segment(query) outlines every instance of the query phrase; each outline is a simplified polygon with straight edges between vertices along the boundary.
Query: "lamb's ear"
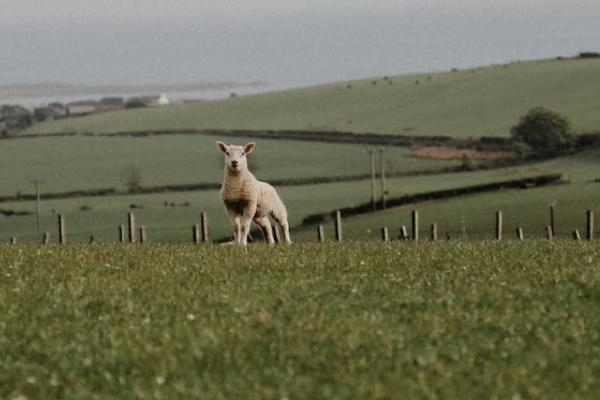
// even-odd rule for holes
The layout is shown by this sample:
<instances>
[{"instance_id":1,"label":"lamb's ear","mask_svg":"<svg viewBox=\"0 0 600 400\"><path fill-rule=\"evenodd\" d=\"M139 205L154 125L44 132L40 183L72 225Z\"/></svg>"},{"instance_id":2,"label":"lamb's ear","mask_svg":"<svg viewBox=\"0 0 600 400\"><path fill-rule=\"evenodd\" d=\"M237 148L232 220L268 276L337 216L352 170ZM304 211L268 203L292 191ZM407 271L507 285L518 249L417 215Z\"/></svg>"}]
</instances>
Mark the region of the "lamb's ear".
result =
<instances>
[{"instance_id":1,"label":"lamb's ear","mask_svg":"<svg viewBox=\"0 0 600 400\"><path fill-rule=\"evenodd\" d=\"M254 142L250 142L244 146L244 152L247 154L249 154L255 149L256 145Z\"/></svg>"},{"instance_id":2,"label":"lamb's ear","mask_svg":"<svg viewBox=\"0 0 600 400\"><path fill-rule=\"evenodd\" d=\"M217 141L216 144L218 149L224 153L227 152L228 149L226 144L220 141Z\"/></svg>"}]
</instances>

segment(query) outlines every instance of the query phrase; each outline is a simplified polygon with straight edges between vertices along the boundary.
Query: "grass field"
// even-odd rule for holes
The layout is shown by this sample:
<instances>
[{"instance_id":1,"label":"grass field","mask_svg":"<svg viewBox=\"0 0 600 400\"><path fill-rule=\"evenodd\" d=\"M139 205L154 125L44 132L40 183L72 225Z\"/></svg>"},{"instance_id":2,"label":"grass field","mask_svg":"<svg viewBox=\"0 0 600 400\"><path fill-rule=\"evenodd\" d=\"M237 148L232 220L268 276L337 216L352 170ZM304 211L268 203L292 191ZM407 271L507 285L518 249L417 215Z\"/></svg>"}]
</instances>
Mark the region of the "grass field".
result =
<instances>
[{"instance_id":1,"label":"grass field","mask_svg":"<svg viewBox=\"0 0 600 400\"><path fill-rule=\"evenodd\" d=\"M88 399L92 398L223 399L403 399L407 398L596 399L600 390L600 250L599 243L531 241L427 244L357 243L247 248L181 245L121 246L117 245L49 247L0 245L0 398Z\"/></svg>"},{"instance_id":2,"label":"grass field","mask_svg":"<svg viewBox=\"0 0 600 400\"><path fill-rule=\"evenodd\" d=\"M508 237L515 237L516 227L523 227L526 235L539 238L545 236L545 228L549 221L549 205L556 204L556 226L557 234L563 237L570 237L574 229L585 232L586 210L592 210L600 214L600 183L596 181L600 176L600 150L591 150L579 154L521 167L494 171L498 179L503 174L507 177L539 173L562 173L569 179L569 183L525 190L517 189L458 197L448 200L424 202L420 204L394 208L379 212L346 218L344 222L344 233L347 238L380 240L380 228L386 226L392 230L392 236L397 237L401 224L409 228L412 209L419 209L421 222L420 231L422 237L428 237L431 223L437 223L441 237L449 235L453 238L475 239L490 238L494 236L496 210L503 210L505 233ZM306 227L295 232L298 239L315 239L315 227ZM333 226L329 224L327 233L329 237L333 237ZM468 174L450 174L455 178L468 177ZM436 176L430 176L429 179L436 179Z\"/></svg>"},{"instance_id":3,"label":"grass field","mask_svg":"<svg viewBox=\"0 0 600 400\"><path fill-rule=\"evenodd\" d=\"M545 60L515 63L453 72L396 76L386 80L382 78L333 84L215 101L97 115L34 125L29 131L35 133L70 132L117 132L121 131L187 128L194 129L275 129L328 130L392 134L425 135L448 135L457 137L508 136L511 127L530 109L537 106L548 107L565 115L572 123L576 132L600 130L600 115L597 111L600 106L600 60Z\"/></svg>"},{"instance_id":4,"label":"grass field","mask_svg":"<svg viewBox=\"0 0 600 400\"><path fill-rule=\"evenodd\" d=\"M0 173L0 196L35 192L31 180L44 180L43 191L56 192L105 188L126 189L121 173L130 165L137 165L141 174L143 186L149 186L221 182L223 175L223 163L221 154L216 150L215 142L219 137L194 135L168 135L137 138L127 137L58 137L0 141L3 167ZM252 171L262 179L270 180L360 175L370 175L370 158L364 153L366 145L323 143L257 139L257 150L250 157ZM438 169L460 165L460 160L449 161L420 159L412 157L410 148L390 147L386 149L386 171L406 173ZM224 142L241 144L251 140L247 138L236 139L226 138Z\"/></svg>"}]
</instances>

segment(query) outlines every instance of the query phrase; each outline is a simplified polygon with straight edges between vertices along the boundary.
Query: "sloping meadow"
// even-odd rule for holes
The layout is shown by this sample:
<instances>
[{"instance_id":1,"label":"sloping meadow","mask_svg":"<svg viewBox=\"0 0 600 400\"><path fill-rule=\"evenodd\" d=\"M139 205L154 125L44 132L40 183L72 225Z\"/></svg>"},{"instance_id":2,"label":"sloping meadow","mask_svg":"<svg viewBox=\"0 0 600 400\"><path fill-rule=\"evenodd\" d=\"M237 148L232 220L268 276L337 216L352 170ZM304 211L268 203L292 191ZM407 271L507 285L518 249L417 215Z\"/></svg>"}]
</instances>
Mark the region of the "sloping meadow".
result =
<instances>
[{"instance_id":1,"label":"sloping meadow","mask_svg":"<svg viewBox=\"0 0 600 400\"><path fill-rule=\"evenodd\" d=\"M249 247L176 245L0 246L0 398L236 398L240 399L389 398L596 398L600 390L600 247L597 242L528 241L520 242L380 243L352 242L268 247L259 245Z\"/></svg>"}]
</instances>

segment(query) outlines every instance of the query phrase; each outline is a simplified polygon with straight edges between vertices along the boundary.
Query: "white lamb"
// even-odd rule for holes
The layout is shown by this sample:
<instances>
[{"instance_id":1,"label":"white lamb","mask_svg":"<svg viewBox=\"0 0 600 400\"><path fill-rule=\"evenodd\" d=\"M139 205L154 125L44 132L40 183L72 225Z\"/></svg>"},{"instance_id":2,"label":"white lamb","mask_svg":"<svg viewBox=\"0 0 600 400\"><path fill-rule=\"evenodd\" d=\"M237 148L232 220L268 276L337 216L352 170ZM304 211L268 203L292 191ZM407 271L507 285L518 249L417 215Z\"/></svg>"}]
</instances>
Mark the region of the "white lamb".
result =
<instances>
[{"instance_id":1,"label":"white lamb","mask_svg":"<svg viewBox=\"0 0 600 400\"><path fill-rule=\"evenodd\" d=\"M283 230L285 241L291 244L286 208L274 187L265 182L258 181L248 169L246 156L252 152L256 146L255 143L249 143L243 146L227 145L221 142L217 142L218 149L224 153L224 179L221 191L221 196L234 231L234 242L246 245L251 224L253 220L264 232L269 244L273 244L274 240L269 216L273 217Z\"/></svg>"}]
</instances>

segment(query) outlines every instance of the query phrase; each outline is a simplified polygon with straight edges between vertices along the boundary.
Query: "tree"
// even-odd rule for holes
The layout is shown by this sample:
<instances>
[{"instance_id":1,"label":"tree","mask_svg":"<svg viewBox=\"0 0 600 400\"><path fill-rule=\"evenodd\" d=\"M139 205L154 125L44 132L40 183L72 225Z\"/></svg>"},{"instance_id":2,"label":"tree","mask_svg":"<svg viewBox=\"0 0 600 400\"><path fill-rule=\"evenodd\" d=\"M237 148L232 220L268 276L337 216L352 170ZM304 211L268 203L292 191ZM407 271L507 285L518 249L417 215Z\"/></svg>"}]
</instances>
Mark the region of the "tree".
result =
<instances>
[{"instance_id":1,"label":"tree","mask_svg":"<svg viewBox=\"0 0 600 400\"><path fill-rule=\"evenodd\" d=\"M4 122L5 127L10 130L11 129L23 129L28 127L32 125L33 121L33 117L31 112L26 108L20 105L12 105L7 104L0 106L0 122Z\"/></svg>"},{"instance_id":2,"label":"tree","mask_svg":"<svg viewBox=\"0 0 600 400\"><path fill-rule=\"evenodd\" d=\"M574 139L568 121L562 116L554 111L548 110L542 107L537 107L532 109L524 116L520 119L519 123L511 129L512 136L515 141L524 143L531 147L535 152L542 153L554 153L570 149L574 143Z\"/></svg>"},{"instance_id":3,"label":"tree","mask_svg":"<svg viewBox=\"0 0 600 400\"><path fill-rule=\"evenodd\" d=\"M141 175L141 171L139 167L135 164L131 164L123 169L121 173L121 177L123 182L129 191L133 193L138 192L141 188L142 179Z\"/></svg>"}]
</instances>

